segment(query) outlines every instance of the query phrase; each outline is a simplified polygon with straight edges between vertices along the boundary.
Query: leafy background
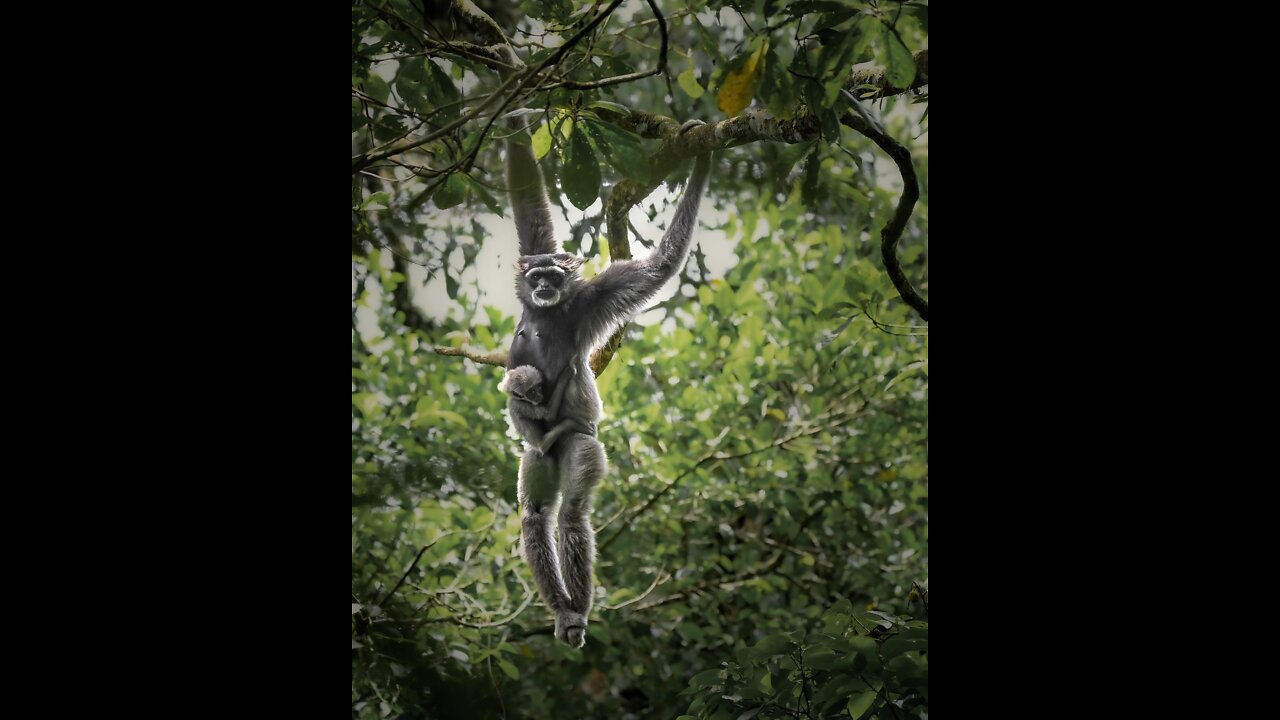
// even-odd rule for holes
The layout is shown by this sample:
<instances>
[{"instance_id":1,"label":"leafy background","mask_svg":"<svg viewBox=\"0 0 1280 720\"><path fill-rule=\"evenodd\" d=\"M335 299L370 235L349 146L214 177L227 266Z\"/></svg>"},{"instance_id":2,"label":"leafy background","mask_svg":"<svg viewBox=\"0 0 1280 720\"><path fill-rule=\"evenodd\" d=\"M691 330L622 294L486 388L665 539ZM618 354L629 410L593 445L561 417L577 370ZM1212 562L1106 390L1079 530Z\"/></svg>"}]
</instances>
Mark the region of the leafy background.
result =
<instances>
[{"instance_id":1,"label":"leafy background","mask_svg":"<svg viewBox=\"0 0 1280 720\"><path fill-rule=\"evenodd\" d=\"M876 67L901 88L916 80L912 54L927 49L927 3L767 2L753 4L660 2L671 47L664 73L596 89L551 88L521 99L550 182L560 239L596 272L611 259L600 223L601 201L625 179L657 182L647 161L663 144L609 121L627 110L712 121L744 111L827 116L820 136L794 144L754 142L718 152L690 263L643 322L633 323L598 383L606 414L600 433L611 463L596 498L598 596L584 650L559 645L519 552L520 516L514 494L520 445L508 431L500 368L434 352L435 347L504 351L514 328L510 265L514 250L502 181L500 145L482 113L429 143L358 169L352 180L352 717L607 718L927 717L928 459L928 326L901 300L884 272L878 239L902 189L893 165L867 138L828 122L849 106L838 90L850 67ZM510 78L458 49L491 41L460 8L402 0L352 4L352 157L444 127ZM556 64L564 76L582 83L655 67L661 37L648 4L630 0ZM910 149L922 192L898 253L915 285L927 292L927 91L878 98L873 105L889 133ZM570 0L477 3L531 64L582 26L601 7ZM659 191L630 211L649 243L660 233L676 194Z\"/></svg>"}]
</instances>

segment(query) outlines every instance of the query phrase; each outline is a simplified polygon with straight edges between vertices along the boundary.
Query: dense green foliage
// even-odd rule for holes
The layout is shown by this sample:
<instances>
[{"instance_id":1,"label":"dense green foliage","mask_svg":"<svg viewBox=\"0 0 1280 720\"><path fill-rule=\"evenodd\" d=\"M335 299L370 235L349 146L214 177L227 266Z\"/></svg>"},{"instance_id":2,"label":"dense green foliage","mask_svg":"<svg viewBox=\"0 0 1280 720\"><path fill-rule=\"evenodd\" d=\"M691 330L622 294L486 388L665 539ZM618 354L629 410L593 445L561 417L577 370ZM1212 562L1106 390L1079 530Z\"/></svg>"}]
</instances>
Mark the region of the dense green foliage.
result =
<instances>
[{"instance_id":1,"label":"dense green foliage","mask_svg":"<svg viewBox=\"0 0 1280 720\"><path fill-rule=\"evenodd\" d=\"M795 144L757 143L718 152L701 219L734 243L735 262L718 276L696 245L675 296L660 304L666 322L632 326L598 383L606 412L599 433L611 463L596 500L598 594L584 650L559 644L519 552L520 512L514 498L520 445L507 430L501 368L434 353L435 346L505 350L516 319L477 301L476 259L485 244L515 240L489 236L480 213L507 214L497 145L482 112L439 139L352 172L352 688L353 718L916 717L927 710L928 460L928 328L904 305L885 274L878 239L900 193L893 167L867 138L824 121L823 137ZM848 109L829 81L861 59L877 62L902 86L912 52L927 48L927 5L838 0L762 1L735 12L730 4L657 0L666 15L671 51L666 74L590 90L541 90L509 106L549 108L532 141L552 179L566 166L589 166L552 189L557 212L574 219L625 176L645 180L657 144L606 122L611 107L684 118L723 119L724 86L776 114L807 105L817 115ZM460 43L490 44L460 15L408 0L377 0L353 4L353 156L443 127L512 77L456 51ZM648 4L631 0L554 65L579 82L653 68L659 39ZM875 103L888 132L910 148L923 191L898 252L909 276L927 292L928 152L920 97L903 94ZM539 27L567 39L592 15L581 0L525 0L522 4L477 2L511 38L530 66L550 56ZM424 309L409 279L415 265L445 282L450 306ZM604 238L585 231L565 247L592 257L586 275L605 267ZM786 71L804 61L815 81ZM486 293L511 292L507 278Z\"/></svg>"}]
</instances>

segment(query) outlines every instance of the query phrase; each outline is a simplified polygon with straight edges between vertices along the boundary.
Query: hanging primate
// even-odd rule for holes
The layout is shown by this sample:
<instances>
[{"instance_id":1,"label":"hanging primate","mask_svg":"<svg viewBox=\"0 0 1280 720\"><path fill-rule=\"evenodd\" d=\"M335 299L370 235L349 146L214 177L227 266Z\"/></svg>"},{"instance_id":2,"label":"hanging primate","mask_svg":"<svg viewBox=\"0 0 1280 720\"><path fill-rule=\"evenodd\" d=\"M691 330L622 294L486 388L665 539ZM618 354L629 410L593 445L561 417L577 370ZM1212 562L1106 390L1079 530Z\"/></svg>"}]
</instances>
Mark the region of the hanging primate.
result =
<instances>
[{"instance_id":1,"label":"hanging primate","mask_svg":"<svg viewBox=\"0 0 1280 720\"><path fill-rule=\"evenodd\" d=\"M550 386L563 395L556 416L547 420L511 412L513 425L530 446L522 457L518 477L518 499L524 510L522 529L524 553L542 597L555 614L555 637L574 647L582 647L593 596L594 533L589 516L593 492L607 468L604 449L591 432L583 432L579 426L594 430L602 409L594 377L588 363L591 353L619 327L632 319L684 263L710 168L710 153L698 157L673 219L655 251L642 260L617 260L589 281L577 274L583 258L559 252L543 180L529 145L507 141L506 170L521 255L517 263L516 292L524 308L510 352L508 367L533 366L543 377L542 398ZM561 419L573 422L573 428L546 444ZM553 520L558 499L559 546L553 541ZM681 128L680 133L703 123L690 121ZM517 119L509 124L523 132Z\"/></svg>"}]
</instances>

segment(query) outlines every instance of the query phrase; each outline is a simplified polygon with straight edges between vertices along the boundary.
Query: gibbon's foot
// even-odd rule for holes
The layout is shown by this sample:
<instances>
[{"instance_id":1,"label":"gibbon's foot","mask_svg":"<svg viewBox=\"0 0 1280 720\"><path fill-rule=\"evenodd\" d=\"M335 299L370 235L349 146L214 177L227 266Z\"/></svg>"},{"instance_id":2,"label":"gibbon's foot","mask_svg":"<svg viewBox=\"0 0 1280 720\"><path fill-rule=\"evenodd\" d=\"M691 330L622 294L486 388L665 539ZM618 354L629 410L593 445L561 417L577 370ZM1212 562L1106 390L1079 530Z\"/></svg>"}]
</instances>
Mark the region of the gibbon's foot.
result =
<instances>
[{"instance_id":1,"label":"gibbon's foot","mask_svg":"<svg viewBox=\"0 0 1280 720\"><path fill-rule=\"evenodd\" d=\"M560 611L556 613L555 624L555 637L559 640L574 648L582 648L585 643L585 633L587 622L586 615L569 611Z\"/></svg>"},{"instance_id":2,"label":"gibbon's foot","mask_svg":"<svg viewBox=\"0 0 1280 720\"><path fill-rule=\"evenodd\" d=\"M691 129L705 124L705 122L697 119L693 119L685 122L678 131L677 136L682 135Z\"/></svg>"}]
</instances>

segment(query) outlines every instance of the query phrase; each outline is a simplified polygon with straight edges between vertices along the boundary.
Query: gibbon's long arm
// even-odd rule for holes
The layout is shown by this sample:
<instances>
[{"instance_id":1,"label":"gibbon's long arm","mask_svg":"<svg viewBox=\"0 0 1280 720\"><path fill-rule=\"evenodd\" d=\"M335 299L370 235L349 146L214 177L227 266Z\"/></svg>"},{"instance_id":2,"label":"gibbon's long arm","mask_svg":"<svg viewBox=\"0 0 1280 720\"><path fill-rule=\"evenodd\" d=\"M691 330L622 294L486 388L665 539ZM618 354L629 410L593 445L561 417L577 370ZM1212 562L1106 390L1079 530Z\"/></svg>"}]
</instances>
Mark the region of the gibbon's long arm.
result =
<instances>
[{"instance_id":1,"label":"gibbon's long arm","mask_svg":"<svg viewBox=\"0 0 1280 720\"><path fill-rule=\"evenodd\" d=\"M559 253L558 244L555 239L550 210L542 175L528 141L528 135L519 119L513 117L508 123L508 128L525 137L526 144L521 144L508 139L506 143L506 175L517 232L520 256Z\"/></svg>"},{"instance_id":2,"label":"gibbon's long arm","mask_svg":"<svg viewBox=\"0 0 1280 720\"><path fill-rule=\"evenodd\" d=\"M641 260L614 262L581 289L573 310L585 313L580 326L585 343L579 347L594 347L605 340L614 330L638 314L667 281L679 271L684 263L696 222L700 201L708 181L712 155L708 153L698 157L672 221L657 247L649 256Z\"/></svg>"}]
</instances>

